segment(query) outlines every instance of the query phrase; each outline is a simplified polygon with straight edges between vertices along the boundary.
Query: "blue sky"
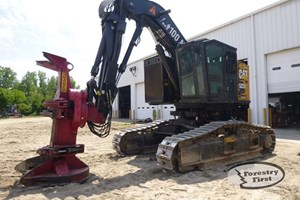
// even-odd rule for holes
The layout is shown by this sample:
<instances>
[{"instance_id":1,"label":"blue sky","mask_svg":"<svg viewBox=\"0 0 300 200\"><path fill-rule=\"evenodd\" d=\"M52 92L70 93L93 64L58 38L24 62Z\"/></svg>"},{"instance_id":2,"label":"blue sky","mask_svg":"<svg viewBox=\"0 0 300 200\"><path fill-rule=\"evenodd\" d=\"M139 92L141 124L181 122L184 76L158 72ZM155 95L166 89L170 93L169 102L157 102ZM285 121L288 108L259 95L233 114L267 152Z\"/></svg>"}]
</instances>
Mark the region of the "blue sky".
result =
<instances>
[{"instance_id":1,"label":"blue sky","mask_svg":"<svg viewBox=\"0 0 300 200\"><path fill-rule=\"evenodd\" d=\"M0 66L11 67L18 75L19 80L27 71L34 71L41 70L46 72L50 76L56 74L47 69L43 69L35 64L36 60L44 59L41 52L44 51L66 57L75 67L71 74L83 90L86 82L90 79L90 69L93 64L101 37L101 29L100 20L98 16L98 7L101 1L83 0L0 0ZM170 16L187 39L193 36L268 5L278 1L279 0L212 0L206 1L184 0L155 0L166 9L171 9ZM141 37L141 42L138 47L134 49L130 61L146 56L154 52L154 41L146 28ZM127 24L127 30L124 40L123 52L126 50L127 43L130 39L134 29L135 23L130 20Z\"/></svg>"}]
</instances>

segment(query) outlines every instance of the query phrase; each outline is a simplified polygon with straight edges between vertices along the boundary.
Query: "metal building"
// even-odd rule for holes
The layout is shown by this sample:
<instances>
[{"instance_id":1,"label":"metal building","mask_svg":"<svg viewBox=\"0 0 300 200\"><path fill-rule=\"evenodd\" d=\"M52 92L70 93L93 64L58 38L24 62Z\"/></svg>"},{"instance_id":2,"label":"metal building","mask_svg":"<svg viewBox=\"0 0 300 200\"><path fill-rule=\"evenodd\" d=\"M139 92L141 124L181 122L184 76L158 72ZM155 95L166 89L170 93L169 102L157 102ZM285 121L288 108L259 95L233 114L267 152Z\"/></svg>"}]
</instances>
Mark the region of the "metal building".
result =
<instances>
[{"instance_id":1,"label":"metal building","mask_svg":"<svg viewBox=\"0 0 300 200\"><path fill-rule=\"evenodd\" d=\"M238 49L238 60L246 60L250 68L250 97L251 121L254 123L267 124L277 126L285 126L288 124L300 124L300 0L283 0L276 3L241 17L224 24L213 29L197 35L189 40L196 40L201 38L216 39L235 47ZM118 97L114 104L115 117L138 119L153 118L153 114L158 118L165 119L170 118L169 111L175 109L172 105L155 106L151 106L145 103L144 78L144 73L143 60L147 58L143 58L128 65L127 69L118 86L120 92Z\"/></svg>"}]
</instances>

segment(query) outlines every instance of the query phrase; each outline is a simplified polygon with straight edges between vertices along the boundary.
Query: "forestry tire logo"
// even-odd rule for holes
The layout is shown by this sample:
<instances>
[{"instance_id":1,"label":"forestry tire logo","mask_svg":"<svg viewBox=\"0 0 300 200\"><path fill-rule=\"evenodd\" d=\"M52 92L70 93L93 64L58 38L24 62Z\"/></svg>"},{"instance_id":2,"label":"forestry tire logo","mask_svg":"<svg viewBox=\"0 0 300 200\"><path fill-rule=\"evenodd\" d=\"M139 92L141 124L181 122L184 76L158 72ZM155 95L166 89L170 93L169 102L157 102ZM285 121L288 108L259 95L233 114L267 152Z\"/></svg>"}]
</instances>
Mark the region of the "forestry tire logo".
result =
<instances>
[{"instance_id":1,"label":"forestry tire logo","mask_svg":"<svg viewBox=\"0 0 300 200\"><path fill-rule=\"evenodd\" d=\"M261 162L247 162L249 163L245 163L237 165L229 169L228 174L228 180L232 183L241 187L239 188L246 189L258 189L265 188L273 186L277 184L283 180L285 176L285 171L280 167L276 165L271 163Z\"/></svg>"}]
</instances>

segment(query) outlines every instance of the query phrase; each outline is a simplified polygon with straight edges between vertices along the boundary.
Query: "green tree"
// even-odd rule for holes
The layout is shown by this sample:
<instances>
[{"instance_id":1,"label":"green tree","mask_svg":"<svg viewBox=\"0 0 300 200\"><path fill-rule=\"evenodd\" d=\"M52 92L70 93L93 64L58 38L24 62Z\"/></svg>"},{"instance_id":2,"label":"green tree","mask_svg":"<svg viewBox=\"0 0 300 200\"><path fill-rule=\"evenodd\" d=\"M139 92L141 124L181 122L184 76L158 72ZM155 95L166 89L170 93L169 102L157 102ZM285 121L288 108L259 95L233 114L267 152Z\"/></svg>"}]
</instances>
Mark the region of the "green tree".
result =
<instances>
[{"instance_id":1,"label":"green tree","mask_svg":"<svg viewBox=\"0 0 300 200\"><path fill-rule=\"evenodd\" d=\"M76 85L76 81L74 80L72 76L70 78L71 84L73 89L78 89L81 87L78 85Z\"/></svg>"},{"instance_id":2,"label":"green tree","mask_svg":"<svg viewBox=\"0 0 300 200\"><path fill-rule=\"evenodd\" d=\"M38 115L43 109L44 111L44 108L43 103L45 99L44 98L41 94L35 91L36 92L30 92L30 94L27 98L28 105L29 104L30 104L32 108L32 113L29 114L34 114Z\"/></svg>"},{"instance_id":3,"label":"green tree","mask_svg":"<svg viewBox=\"0 0 300 200\"><path fill-rule=\"evenodd\" d=\"M24 111L24 106L23 106L26 102L27 99L24 92L19 90L13 89L11 90L13 97L13 99L12 106L13 104L17 112L23 113Z\"/></svg>"},{"instance_id":4,"label":"green tree","mask_svg":"<svg viewBox=\"0 0 300 200\"><path fill-rule=\"evenodd\" d=\"M10 88L14 87L17 82L18 82L17 79L17 73L12 70L12 69L8 67L4 67L0 66L0 87L3 88Z\"/></svg>"},{"instance_id":5,"label":"green tree","mask_svg":"<svg viewBox=\"0 0 300 200\"><path fill-rule=\"evenodd\" d=\"M9 91L11 91L13 98L12 104L13 102L13 104L17 104L24 103L26 101L26 97L24 92L16 89L12 89Z\"/></svg>"},{"instance_id":6,"label":"green tree","mask_svg":"<svg viewBox=\"0 0 300 200\"><path fill-rule=\"evenodd\" d=\"M54 99L53 98L56 92L57 88L57 77L53 76L51 76L48 80L46 85L46 89L47 93L45 97L46 100ZM79 85L76 85L76 81L72 78L74 77L70 77L70 81L71 81L72 88L77 89L81 88L80 87Z\"/></svg>"},{"instance_id":7,"label":"green tree","mask_svg":"<svg viewBox=\"0 0 300 200\"><path fill-rule=\"evenodd\" d=\"M37 92L38 86L37 87L38 79L36 72L27 72L21 81L18 87L18 89L19 89L24 92L26 96L30 95L31 92Z\"/></svg>"},{"instance_id":8,"label":"green tree","mask_svg":"<svg viewBox=\"0 0 300 200\"><path fill-rule=\"evenodd\" d=\"M45 97L46 101L47 100L53 99L56 92L57 86L57 77L53 76L51 76L47 83L47 88L46 86L47 94Z\"/></svg>"},{"instance_id":9,"label":"green tree","mask_svg":"<svg viewBox=\"0 0 300 200\"><path fill-rule=\"evenodd\" d=\"M10 110L10 106L13 106L15 110L22 113L21 105L26 103L26 99L27 100L25 95L24 92L20 91L21 90L12 89L0 88L0 109L1 113L9 112Z\"/></svg>"},{"instance_id":10,"label":"green tree","mask_svg":"<svg viewBox=\"0 0 300 200\"><path fill-rule=\"evenodd\" d=\"M43 103L45 100L49 100L53 99L57 89L57 77L53 76L48 78L45 73L41 71L35 72L27 72L20 82L17 80L15 72L9 68L5 67L0 67L0 114L8 111L11 106L12 106L20 112L25 115L38 114L44 109ZM72 88L79 89L79 87L76 83L74 79L70 76Z\"/></svg>"},{"instance_id":11,"label":"green tree","mask_svg":"<svg viewBox=\"0 0 300 200\"><path fill-rule=\"evenodd\" d=\"M47 77L45 72L40 71L39 70L37 74L38 80L38 87L39 91L44 97L47 96L48 91L47 90Z\"/></svg>"},{"instance_id":12,"label":"green tree","mask_svg":"<svg viewBox=\"0 0 300 200\"><path fill-rule=\"evenodd\" d=\"M35 72L27 72L23 78L22 79L18 86L18 89L24 92L26 99L20 106L20 109L24 115L39 114L39 113L43 108L43 100L44 102L43 95L39 93L41 92L39 91L38 82L39 82L37 73Z\"/></svg>"},{"instance_id":13,"label":"green tree","mask_svg":"<svg viewBox=\"0 0 300 200\"><path fill-rule=\"evenodd\" d=\"M17 109L21 111L20 112L24 115L27 116L32 114L32 106L30 104L26 103L21 103L20 105L19 103Z\"/></svg>"},{"instance_id":14,"label":"green tree","mask_svg":"<svg viewBox=\"0 0 300 200\"><path fill-rule=\"evenodd\" d=\"M8 107L11 103L12 104L14 98L11 92L9 92L9 89L4 88L0 88L0 111L1 115L5 115L5 112L8 111Z\"/></svg>"}]
</instances>

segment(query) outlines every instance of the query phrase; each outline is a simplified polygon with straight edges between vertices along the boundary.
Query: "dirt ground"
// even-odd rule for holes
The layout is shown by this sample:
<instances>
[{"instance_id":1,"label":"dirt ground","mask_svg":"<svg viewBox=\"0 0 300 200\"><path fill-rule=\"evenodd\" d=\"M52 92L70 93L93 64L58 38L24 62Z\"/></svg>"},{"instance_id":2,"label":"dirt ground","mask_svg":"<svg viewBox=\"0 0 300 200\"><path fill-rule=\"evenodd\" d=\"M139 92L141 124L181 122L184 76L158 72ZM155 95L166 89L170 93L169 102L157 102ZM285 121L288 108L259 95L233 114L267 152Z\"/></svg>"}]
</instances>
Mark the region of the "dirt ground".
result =
<instances>
[{"instance_id":1,"label":"dirt ground","mask_svg":"<svg viewBox=\"0 0 300 200\"><path fill-rule=\"evenodd\" d=\"M90 166L90 176L87 182L82 184L76 184L74 183L62 186L48 187L37 186L25 187L18 183L21 174L14 170L15 165L21 161L31 157L36 156L35 150L48 144L50 139L51 122L51 118L32 118L6 119L0 120L0 199L69 199L126 199L130 200L135 199L153 199L157 200L172 199L287 199L300 200L300 141L286 140L277 140L275 155L264 160L264 161L276 164L283 168L286 174L285 179L277 185L268 188L252 190L242 189L228 181L227 173L228 167L222 167L215 169L200 171L194 171L183 174L179 174L163 171L156 163L154 155L146 155L123 157L119 157L112 148L112 138L117 129L128 126L127 124L114 123L112 133L106 138L99 138L91 133L88 128L79 129L77 140L77 144L85 144L85 152L81 154L77 154L80 159Z\"/></svg>"}]
</instances>

